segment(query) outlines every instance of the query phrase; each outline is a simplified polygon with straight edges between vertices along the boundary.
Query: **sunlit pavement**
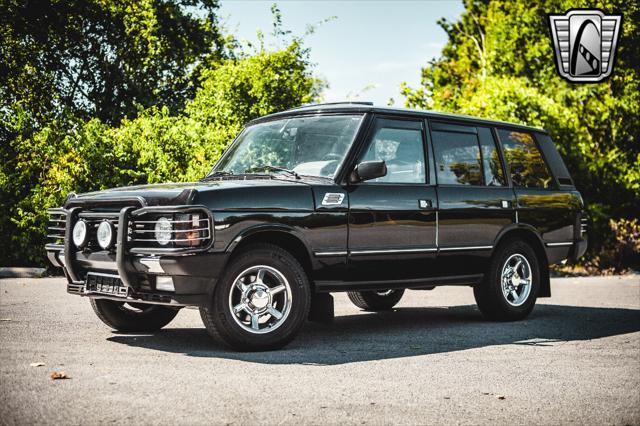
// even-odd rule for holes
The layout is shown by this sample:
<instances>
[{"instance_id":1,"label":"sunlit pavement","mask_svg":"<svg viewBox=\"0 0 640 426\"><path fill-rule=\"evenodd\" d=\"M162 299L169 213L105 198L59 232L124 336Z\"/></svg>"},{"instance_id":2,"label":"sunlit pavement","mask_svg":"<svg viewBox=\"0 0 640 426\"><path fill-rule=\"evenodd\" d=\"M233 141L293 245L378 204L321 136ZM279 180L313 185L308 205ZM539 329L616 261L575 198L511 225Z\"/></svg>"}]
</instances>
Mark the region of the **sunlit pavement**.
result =
<instances>
[{"instance_id":1,"label":"sunlit pavement","mask_svg":"<svg viewBox=\"0 0 640 426\"><path fill-rule=\"evenodd\" d=\"M262 353L237 353L226 350L210 340L203 327L197 310L183 310L166 329L154 335L113 333L94 316L87 299L65 294L64 279L0 279L0 424L52 423L67 424L126 423L162 424L261 423L273 424L488 423L496 424L539 423L640 424L640 275L605 278L552 279L553 298L541 300L529 320L515 323L492 323L484 321L475 307L471 289L459 287L407 292L395 312L375 314L361 312L342 294L336 294L336 321L330 325L308 324L294 342L282 351ZM49 375L63 370L71 379L53 381Z\"/></svg>"}]
</instances>

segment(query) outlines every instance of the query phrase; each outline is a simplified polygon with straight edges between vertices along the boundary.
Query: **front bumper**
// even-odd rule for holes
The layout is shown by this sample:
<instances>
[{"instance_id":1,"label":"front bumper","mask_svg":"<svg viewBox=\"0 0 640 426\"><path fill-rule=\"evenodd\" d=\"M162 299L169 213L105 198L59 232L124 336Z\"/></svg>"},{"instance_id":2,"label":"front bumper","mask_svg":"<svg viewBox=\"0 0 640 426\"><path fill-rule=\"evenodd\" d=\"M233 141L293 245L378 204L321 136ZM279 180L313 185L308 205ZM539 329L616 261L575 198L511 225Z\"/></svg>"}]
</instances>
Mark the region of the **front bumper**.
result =
<instances>
[{"instance_id":1,"label":"front bumper","mask_svg":"<svg viewBox=\"0 0 640 426\"><path fill-rule=\"evenodd\" d=\"M185 256L132 256L126 261L132 268L128 273L130 283L137 283L130 287L129 297L125 300L138 303L148 303L181 306L203 306L211 296L211 292L226 264L229 257L227 253L202 253ZM67 289L68 293L76 295L124 301L123 297L111 296L98 293L93 293L87 289L85 277L78 280L72 280L68 274L67 261L64 251L49 250L47 256L54 266L62 267L68 280ZM81 253L77 256L76 261L82 271L119 277L113 256L102 252L85 255ZM164 284L168 278L173 285L174 291L161 290L157 288L161 279Z\"/></svg>"},{"instance_id":2,"label":"front bumper","mask_svg":"<svg viewBox=\"0 0 640 426\"><path fill-rule=\"evenodd\" d=\"M49 260L55 266L62 267L68 282L67 291L72 294L123 301L181 306L194 305L202 305L208 301L219 274L224 268L228 259L228 252L210 252L211 244L196 248L191 247L166 249L134 247L128 233L130 218L148 211L174 213L200 208L209 215L211 227L214 219L203 206L181 206L147 207L142 200L140 207L128 206L122 207L117 215L117 235L115 249L98 251L80 250L73 245L71 233L79 214L83 211L83 206L76 206L69 209L53 209L55 214L65 214L64 239L60 238L65 244L47 244L46 249ZM87 277L89 273L118 278L119 286L127 288L126 297L104 294L87 289Z\"/></svg>"}]
</instances>

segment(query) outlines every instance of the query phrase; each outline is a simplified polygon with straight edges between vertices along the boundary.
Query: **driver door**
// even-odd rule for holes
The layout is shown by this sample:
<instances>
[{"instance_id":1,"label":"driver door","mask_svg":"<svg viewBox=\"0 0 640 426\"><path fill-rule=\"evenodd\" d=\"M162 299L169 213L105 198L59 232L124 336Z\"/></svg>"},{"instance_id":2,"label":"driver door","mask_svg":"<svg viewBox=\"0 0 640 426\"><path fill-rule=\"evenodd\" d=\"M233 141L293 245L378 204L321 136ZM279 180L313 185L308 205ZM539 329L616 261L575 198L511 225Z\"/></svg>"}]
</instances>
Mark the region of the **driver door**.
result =
<instances>
[{"instance_id":1,"label":"driver door","mask_svg":"<svg viewBox=\"0 0 640 426\"><path fill-rule=\"evenodd\" d=\"M427 161L424 124L422 120L376 117L356 162L353 167L363 161L384 160L387 166L387 175L380 178L349 185L349 232L348 243L349 249L348 268L351 281L393 281L422 278L428 275L436 256L436 218L437 198L435 188L427 182Z\"/></svg>"}]
</instances>

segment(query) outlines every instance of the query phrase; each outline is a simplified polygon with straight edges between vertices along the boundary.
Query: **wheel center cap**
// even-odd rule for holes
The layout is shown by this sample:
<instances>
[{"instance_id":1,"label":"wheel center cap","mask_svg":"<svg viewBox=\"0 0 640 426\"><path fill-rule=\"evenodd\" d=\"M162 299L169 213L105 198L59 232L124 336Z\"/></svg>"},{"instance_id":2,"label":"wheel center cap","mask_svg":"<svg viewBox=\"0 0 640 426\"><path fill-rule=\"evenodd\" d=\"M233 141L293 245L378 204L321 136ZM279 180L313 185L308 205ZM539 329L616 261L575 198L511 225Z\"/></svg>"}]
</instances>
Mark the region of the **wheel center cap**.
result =
<instances>
[{"instance_id":1,"label":"wheel center cap","mask_svg":"<svg viewBox=\"0 0 640 426\"><path fill-rule=\"evenodd\" d=\"M259 309L263 308L267 306L269 302L269 296L264 290L260 289L257 289L251 296L251 304L255 307Z\"/></svg>"}]
</instances>

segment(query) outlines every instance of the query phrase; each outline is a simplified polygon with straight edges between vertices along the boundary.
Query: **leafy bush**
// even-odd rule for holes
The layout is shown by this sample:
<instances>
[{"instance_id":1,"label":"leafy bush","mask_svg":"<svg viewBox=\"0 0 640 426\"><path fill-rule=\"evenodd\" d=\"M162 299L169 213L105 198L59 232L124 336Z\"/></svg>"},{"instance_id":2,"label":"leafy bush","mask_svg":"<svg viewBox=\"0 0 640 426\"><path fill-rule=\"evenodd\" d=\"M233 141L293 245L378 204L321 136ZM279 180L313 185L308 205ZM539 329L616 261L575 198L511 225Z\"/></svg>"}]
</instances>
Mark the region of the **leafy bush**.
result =
<instances>
[{"instance_id":1,"label":"leafy bush","mask_svg":"<svg viewBox=\"0 0 640 426\"><path fill-rule=\"evenodd\" d=\"M608 231L603 231L605 241L600 246L600 251L593 256L585 265L588 272L608 274L613 273L622 273L640 269L640 222L637 218L629 220L625 219L614 220L610 218Z\"/></svg>"},{"instance_id":2,"label":"leafy bush","mask_svg":"<svg viewBox=\"0 0 640 426\"><path fill-rule=\"evenodd\" d=\"M306 51L295 39L287 48L271 52L262 49L252 54L221 62L213 69L207 69L201 74L199 87L193 100L187 103L182 114L172 115L167 107L153 107L140 111L135 119L124 119L119 126L111 127L95 119L84 122L69 114L56 118L39 129L27 112L17 108L9 129L16 137L1 150L0 192L2 203L0 232L11 240L0 246L0 264L40 265L44 263L47 208L61 205L69 192L83 192L133 184L178 181L194 181L204 176L247 120L316 100L322 84L311 73Z\"/></svg>"}]
</instances>

